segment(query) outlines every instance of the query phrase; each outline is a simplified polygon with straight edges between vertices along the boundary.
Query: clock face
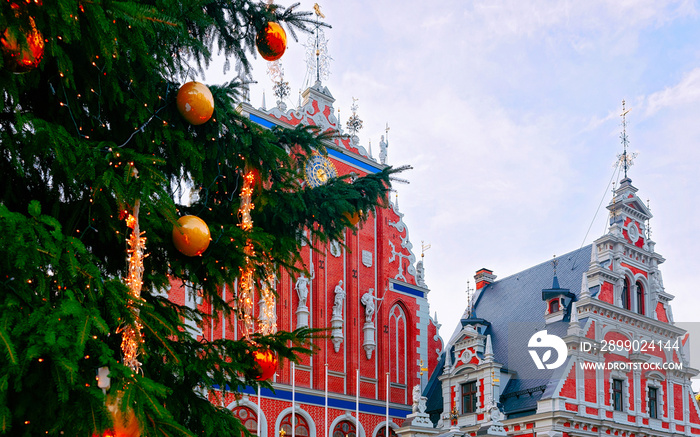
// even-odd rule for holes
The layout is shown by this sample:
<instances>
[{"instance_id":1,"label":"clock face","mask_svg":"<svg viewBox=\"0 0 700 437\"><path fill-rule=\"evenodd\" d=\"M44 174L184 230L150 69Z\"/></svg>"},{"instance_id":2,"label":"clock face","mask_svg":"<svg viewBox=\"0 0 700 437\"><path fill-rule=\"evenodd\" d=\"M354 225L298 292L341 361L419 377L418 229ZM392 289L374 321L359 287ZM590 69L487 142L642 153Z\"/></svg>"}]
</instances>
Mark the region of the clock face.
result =
<instances>
[{"instance_id":1,"label":"clock face","mask_svg":"<svg viewBox=\"0 0 700 437\"><path fill-rule=\"evenodd\" d=\"M337 176L337 170L331 161L327 158L318 154L314 154L307 162L305 166L305 178L308 184L313 187L317 187L326 183L331 178Z\"/></svg>"}]
</instances>

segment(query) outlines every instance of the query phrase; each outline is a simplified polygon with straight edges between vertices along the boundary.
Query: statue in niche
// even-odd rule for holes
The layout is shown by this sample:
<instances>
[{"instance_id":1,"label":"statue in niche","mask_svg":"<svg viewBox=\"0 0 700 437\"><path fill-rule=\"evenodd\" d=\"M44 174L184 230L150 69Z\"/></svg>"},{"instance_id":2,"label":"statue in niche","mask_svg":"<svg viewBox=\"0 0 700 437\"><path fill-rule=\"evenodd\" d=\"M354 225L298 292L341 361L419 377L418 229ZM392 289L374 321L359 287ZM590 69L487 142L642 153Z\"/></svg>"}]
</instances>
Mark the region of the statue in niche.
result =
<instances>
[{"instance_id":1,"label":"statue in niche","mask_svg":"<svg viewBox=\"0 0 700 437\"><path fill-rule=\"evenodd\" d=\"M295 286L295 290L297 291L299 299L299 307L307 307L307 302L309 291L309 281L315 278L312 272L311 278L306 278L303 272L299 278L298 276Z\"/></svg>"},{"instance_id":2,"label":"statue in niche","mask_svg":"<svg viewBox=\"0 0 700 437\"><path fill-rule=\"evenodd\" d=\"M346 293L343 287L343 282L344 281L340 280L334 291L335 295L334 298L334 302L332 312L333 319L337 317L342 319L343 315L343 303Z\"/></svg>"},{"instance_id":3,"label":"statue in niche","mask_svg":"<svg viewBox=\"0 0 700 437\"><path fill-rule=\"evenodd\" d=\"M373 316L375 312L376 306L375 301L383 300L383 298L378 298L373 295L374 290L373 288L369 288L368 292L364 293L361 298L361 302L365 307L365 315L366 323L372 323Z\"/></svg>"}]
</instances>

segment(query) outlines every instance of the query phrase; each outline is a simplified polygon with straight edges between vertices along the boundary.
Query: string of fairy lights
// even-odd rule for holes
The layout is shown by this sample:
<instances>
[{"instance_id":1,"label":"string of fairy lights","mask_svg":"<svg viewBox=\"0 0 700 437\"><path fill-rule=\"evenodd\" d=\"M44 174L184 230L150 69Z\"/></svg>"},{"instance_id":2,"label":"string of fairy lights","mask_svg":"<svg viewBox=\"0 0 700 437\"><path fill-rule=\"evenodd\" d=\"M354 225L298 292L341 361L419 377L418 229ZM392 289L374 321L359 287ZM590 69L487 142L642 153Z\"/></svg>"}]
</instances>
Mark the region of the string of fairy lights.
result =
<instances>
[{"instance_id":1,"label":"string of fairy lights","mask_svg":"<svg viewBox=\"0 0 700 437\"><path fill-rule=\"evenodd\" d=\"M144 268L143 261L146 256L145 249L146 238L142 235L146 233L140 231L138 215L140 206L140 200L136 199L132 213L127 216L126 223L128 228L132 229L131 235L127 241L129 249L127 250L128 272L126 283L129 289L130 304L137 318L133 324L126 323L118 328L117 333L122 333L121 347L123 356L123 363L136 373L141 370L141 363L137 360L140 353L140 346L143 342L142 332L142 326L138 320L138 303L140 299L143 282L143 276Z\"/></svg>"}]
</instances>

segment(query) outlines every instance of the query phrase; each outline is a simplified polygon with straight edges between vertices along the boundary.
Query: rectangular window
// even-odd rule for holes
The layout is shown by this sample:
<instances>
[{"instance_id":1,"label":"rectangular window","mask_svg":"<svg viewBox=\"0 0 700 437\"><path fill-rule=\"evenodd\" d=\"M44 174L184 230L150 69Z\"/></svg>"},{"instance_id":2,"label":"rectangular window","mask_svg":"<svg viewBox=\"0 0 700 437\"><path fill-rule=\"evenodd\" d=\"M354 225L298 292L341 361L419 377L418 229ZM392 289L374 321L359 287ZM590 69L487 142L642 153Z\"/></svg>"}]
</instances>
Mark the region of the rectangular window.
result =
<instances>
[{"instance_id":1,"label":"rectangular window","mask_svg":"<svg viewBox=\"0 0 700 437\"><path fill-rule=\"evenodd\" d=\"M462 385L462 414L472 413L476 412L477 406L477 390L476 381L472 381Z\"/></svg>"},{"instance_id":2,"label":"rectangular window","mask_svg":"<svg viewBox=\"0 0 700 437\"><path fill-rule=\"evenodd\" d=\"M658 417L657 390L658 388L652 387L648 387L648 400L649 414L650 418L655 419L659 418Z\"/></svg>"},{"instance_id":3,"label":"rectangular window","mask_svg":"<svg viewBox=\"0 0 700 437\"><path fill-rule=\"evenodd\" d=\"M619 411L623 411L622 401L623 397L623 381L618 379L613 379L613 404L614 410Z\"/></svg>"}]
</instances>

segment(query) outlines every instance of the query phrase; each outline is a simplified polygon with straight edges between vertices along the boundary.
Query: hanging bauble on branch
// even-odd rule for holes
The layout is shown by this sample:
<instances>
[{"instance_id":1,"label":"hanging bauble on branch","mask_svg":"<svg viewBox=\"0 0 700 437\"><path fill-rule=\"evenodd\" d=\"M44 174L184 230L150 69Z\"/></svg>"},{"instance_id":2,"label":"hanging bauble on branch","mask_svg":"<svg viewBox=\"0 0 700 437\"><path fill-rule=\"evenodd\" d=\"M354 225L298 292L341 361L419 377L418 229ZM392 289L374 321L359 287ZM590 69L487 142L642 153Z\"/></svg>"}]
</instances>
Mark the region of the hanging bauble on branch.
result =
<instances>
[{"instance_id":1,"label":"hanging bauble on branch","mask_svg":"<svg viewBox=\"0 0 700 437\"><path fill-rule=\"evenodd\" d=\"M12 29L6 29L0 41L5 61L5 67L11 71L17 73L22 73L27 72L37 67L41 61L44 53L44 40L42 35L38 30L32 17L28 17L31 28L29 35L17 35Z\"/></svg>"},{"instance_id":2,"label":"hanging bauble on branch","mask_svg":"<svg viewBox=\"0 0 700 437\"><path fill-rule=\"evenodd\" d=\"M211 240L209 228L203 220L196 216L190 215L181 217L178 221L178 224L173 227L172 236L173 242L176 248L182 253L187 256L194 256L201 255L207 248Z\"/></svg>"},{"instance_id":3,"label":"hanging bauble on branch","mask_svg":"<svg viewBox=\"0 0 700 437\"><path fill-rule=\"evenodd\" d=\"M106 399L106 404L107 408L111 414L113 422L113 427L110 429L105 431L101 434L94 433L92 437L139 437L141 434L141 428L139 423L132 408L129 408L125 411L121 411L119 407L121 399L118 395L116 396L109 394Z\"/></svg>"},{"instance_id":4,"label":"hanging bauble on branch","mask_svg":"<svg viewBox=\"0 0 700 437\"><path fill-rule=\"evenodd\" d=\"M278 23L272 22L268 22L265 28L259 32L256 37L256 46L262 58L268 61L274 61L280 59L283 55L286 49L287 39L285 31Z\"/></svg>"},{"instance_id":5,"label":"hanging bauble on branch","mask_svg":"<svg viewBox=\"0 0 700 437\"><path fill-rule=\"evenodd\" d=\"M273 351L267 350L255 350L253 353L254 360L257 368L253 378L259 381L265 381L271 378L276 372L278 361L277 355Z\"/></svg>"},{"instance_id":6,"label":"hanging bauble on branch","mask_svg":"<svg viewBox=\"0 0 700 437\"><path fill-rule=\"evenodd\" d=\"M184 84L179 90L177 96L177 107L181 115L189 122L193 125L200 125L207 122L212 116L214 109L214 100L210 90L207 86L198 82L192 81Z\"/></svg>"},{"instance_id":7,"label":"hanging bauble on branch","mask_svg":"<svg viewBox=\"0 0 700 437\"><path fill-rule=\"evenodd\" d=\"M352 226L356 226L359 222L361 218L361 211L352 214L348 212L344 213L344 215L350 222Z\"/></svg>"}]
</instances>

